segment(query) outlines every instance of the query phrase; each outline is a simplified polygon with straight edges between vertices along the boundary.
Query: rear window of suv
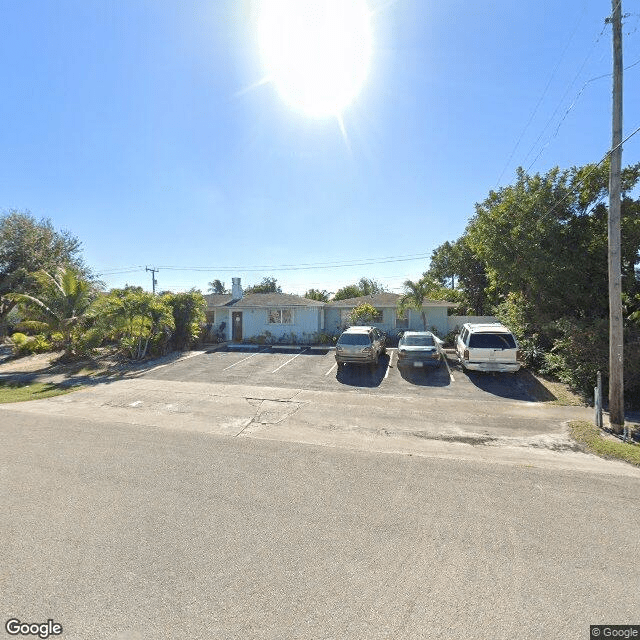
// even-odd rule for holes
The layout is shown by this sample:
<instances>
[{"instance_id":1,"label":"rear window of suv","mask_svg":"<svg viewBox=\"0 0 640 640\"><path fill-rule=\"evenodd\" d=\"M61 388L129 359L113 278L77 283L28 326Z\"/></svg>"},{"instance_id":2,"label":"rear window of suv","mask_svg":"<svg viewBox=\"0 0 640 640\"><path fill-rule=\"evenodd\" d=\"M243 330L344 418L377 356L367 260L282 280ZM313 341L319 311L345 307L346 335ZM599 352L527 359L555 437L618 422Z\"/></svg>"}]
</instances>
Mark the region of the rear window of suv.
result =
<instances>
[{"instance_id":1,"label":"rear window of suv","mask_svg":"<svg viewBox=\"0 0 640 640\"><path fill-rule=\"evenodd\" d=\"M515 349L516 347L514 336L507 333L475 333L470 336L469 343L469 348L480 348L503 349Z\"/></svg>"},{"instance_id":2,"label":"rear window of suv","mask_svg":"<svg viewBox=\"0 0 640 640\"><path fill-rule=\"evenodd\" d=\"M338 344L345 345L354 345L358 346L365 345L370 345L371 341L368 334L344 334L338 339Z\"/></svg>"}]
</instances>

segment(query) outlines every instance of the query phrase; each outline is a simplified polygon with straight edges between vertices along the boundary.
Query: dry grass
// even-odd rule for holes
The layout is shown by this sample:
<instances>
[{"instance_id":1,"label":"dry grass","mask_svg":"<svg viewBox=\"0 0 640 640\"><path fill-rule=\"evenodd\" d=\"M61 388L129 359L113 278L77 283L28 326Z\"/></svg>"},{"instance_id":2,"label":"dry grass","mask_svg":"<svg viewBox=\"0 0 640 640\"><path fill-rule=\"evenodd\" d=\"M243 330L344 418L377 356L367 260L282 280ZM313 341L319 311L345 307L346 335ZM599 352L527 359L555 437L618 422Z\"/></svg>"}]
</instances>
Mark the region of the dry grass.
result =
<instances>
[{"instance_id":1,"label":"dry grass","mask_svg":"<svg viewBox=\"0 0 640 640\"><path fill-rule=\"evenodd\" d=\"M547 389L556 399L548 402L551 404L565 406L587 406L583 398L569 389L568 385L558 381L554 381L543 376L537 375L536 377L539 383Z\"/></svg>"}]
</instances>

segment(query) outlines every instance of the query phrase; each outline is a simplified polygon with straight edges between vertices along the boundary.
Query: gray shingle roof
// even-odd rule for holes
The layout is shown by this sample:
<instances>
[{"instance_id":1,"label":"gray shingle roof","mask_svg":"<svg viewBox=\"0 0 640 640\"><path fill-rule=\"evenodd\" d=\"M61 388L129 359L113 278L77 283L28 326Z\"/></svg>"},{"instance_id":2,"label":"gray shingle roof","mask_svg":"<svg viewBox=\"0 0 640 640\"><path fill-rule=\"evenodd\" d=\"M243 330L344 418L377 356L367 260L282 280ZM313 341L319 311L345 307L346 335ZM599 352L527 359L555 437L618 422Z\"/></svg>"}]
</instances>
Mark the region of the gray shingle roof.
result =
<instances>
[{"instance_id":1,"label":"gray shingle roof","mask_svg":"<svg viewBox=\"0 0 640 640\"><path fill-rule=\"evenodd\" d=\"M228 303L232 301L232 297L231 294L205 294L204 297L207 302L207 307L210 309L215 307L228 306Z\"/></svg>"},{"instance_id":2,"label":"gray shingle roof","mask_svg":"<svg viewBox=\"0 0 640 640\"><path fill-rule=\"evenodd\" d=\"M206 300L209 309L220 307L249 308L288 307L323 307L325 303L290 294L268 293L246 294L243 298L233 301L231 295L221 295L209 294L204 296Z\"/></svg>"},{"instance_id":3,"label":"gray shingle roof","mask_svg":"<svg viewBox=\"0 0 640 640\"><path fill-rule=\"evenodd\" d=\"M355 297L336 301L334 300L327 303L331 306L338 307L355 307L365 303L380 307L395 307L401 296L398 294L385 292L371 295Z\"/></svg>"},{"instance_id":4,"label":"gray shingle roof","mask_svg":"<svg viewBox=\"0 0 640 640\"><path fill-rule=\"evenodd\" d=\"M330 307L341 307L352 308L360 305L366 303L378 308L387 307L396 307L402 295L394 293L384 292L366 296L362 296L336 301L334 300L327 303ZM425 300L423 307L452 307L457 304L444 301L430 300Z\"/></svg>"}]
</instances>

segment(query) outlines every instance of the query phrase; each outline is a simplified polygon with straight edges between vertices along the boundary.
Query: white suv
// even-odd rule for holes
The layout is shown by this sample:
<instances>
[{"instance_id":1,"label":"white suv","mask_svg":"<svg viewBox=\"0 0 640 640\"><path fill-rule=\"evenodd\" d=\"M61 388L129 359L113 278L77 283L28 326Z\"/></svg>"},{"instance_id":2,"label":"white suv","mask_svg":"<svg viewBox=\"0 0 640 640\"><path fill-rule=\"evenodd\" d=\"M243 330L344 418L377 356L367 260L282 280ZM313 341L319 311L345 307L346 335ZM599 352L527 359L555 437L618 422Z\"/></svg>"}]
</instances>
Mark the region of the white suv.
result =
<instances>
[{"instance_id":1,"label":"white suv","mask_svg":"<svg viewBox=\"0 0 640 640\"><path fill-rule=\"evenodd\" d=\"M465 323L456 340L456 350L459 361L464 369L479 371L502 372L515 372L520 369L518 345L512 333L504 325L497 323L477 324Z\"/></svg>"}]
</instances>

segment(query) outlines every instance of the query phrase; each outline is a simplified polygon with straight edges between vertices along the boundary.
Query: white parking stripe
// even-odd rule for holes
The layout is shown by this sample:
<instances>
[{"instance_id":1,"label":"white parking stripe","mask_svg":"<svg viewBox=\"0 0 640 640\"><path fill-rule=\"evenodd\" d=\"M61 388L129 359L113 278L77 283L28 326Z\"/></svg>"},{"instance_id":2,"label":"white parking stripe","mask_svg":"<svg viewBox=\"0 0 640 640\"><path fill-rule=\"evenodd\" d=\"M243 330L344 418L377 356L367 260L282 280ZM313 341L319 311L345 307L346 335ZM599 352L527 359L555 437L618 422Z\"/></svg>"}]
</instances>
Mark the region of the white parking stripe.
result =
<instances>
[{"instance_id":1,"label":"white parking stripe","mask_svg":"<svg viewBox=\"0 0 640 640\"><path fill-rule=\"evenodd\" d=\"M234 363L223 369L221 371L225 371L261 353L267 352L265 351L267 350L262 350L260 351L252 354L241 360Z\"/></svg>"},{"instance_id":2,"label":"white parking stripe","mask_svg":"<svg viewBox=\"0 0 640 640\"><path fill-rule=\"evenodd\" d=\"M326 376L328 375L336 368L337 364L338 363L334 363L330 369L330 370L325 373L324 375Z\"/></svg>"},{"instance_id":3,"label":"white parking stripe","mask_svg":"<svg viewBox=\"0 0 640 640\"><path fill-rule=\"evenodd\" d=\"M442 355L442 356L449 374L451 381L451 382L455 382L455 379L452 373L448 364L448 360L443 350Z\"/></svg>"},{"instance_id":4,"label":"white parking stripe","mask_svg":"<svg viewBox=\"0 0 640 640\"><path fill-rule=\"evenodd\" d=\"M390 368L391 368L393 359L394 351L393 349L386 349L389 354L389 361L385 374L384 378L386 379L388 377Z\"/></svg>"},{"instance_id":5,"label":"white parking stripe","mask_svg":"<svg viewBox=\"0 0 640 640\"><path fill-rule=\"evenodd\" d=\"M298 357L308 349L304 349L306 350L301 351L290 359L281 365L273 371L271 373L275 373L283 367Z\"/></svg>"}]
</instances>

